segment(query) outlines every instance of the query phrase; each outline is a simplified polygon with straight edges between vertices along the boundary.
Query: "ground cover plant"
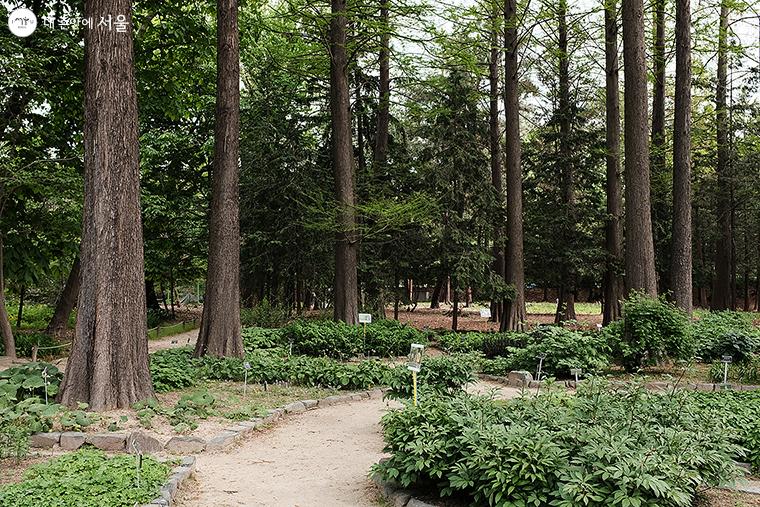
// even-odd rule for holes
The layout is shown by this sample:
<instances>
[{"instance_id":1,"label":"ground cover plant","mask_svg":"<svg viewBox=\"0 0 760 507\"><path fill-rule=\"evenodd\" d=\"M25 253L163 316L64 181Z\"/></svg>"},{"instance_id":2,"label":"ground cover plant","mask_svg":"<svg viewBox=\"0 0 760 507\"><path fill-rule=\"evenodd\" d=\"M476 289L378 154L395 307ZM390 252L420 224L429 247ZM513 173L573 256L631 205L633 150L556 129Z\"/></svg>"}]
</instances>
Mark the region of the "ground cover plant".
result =
<instances>
[{"instance_id":1,"label":"ground cover plant","mask_svg":"<svg viewBox=\"0 0 760 507\"><path fill-rule=\"evenodd\" d=\"M742 455L743 449L731 440L731 428L712 419L711 412L701 410L697 399L680 390L666 395L647 392L642 386L632 386L622 391L614 391L600 380L580 389L575 396L556 391L503 402L463 393L453 397L430 396L422 399L418 407L406 406L383 417L386 450L392 457L374 467L376 472L405 486L413 486L471 500L475 505L630 506L684 507L691 505L699 488L721 484L731 480L738 472L734 459Z\"/></svg>"},{"instance_id":2,"label":"ground cover plant","mask_svg":"<svg viewBox=\"0 0 760 507\"><path fill-rule=\"evenodd\" d=\"M22 482L0 486L0 507L129 507L147 503L157 497L160 488L168 476L170 467L148 456L143 457L138 471L137 457L130 455L107 456L101 451L84 449L58 457L44 463L33 465L24 473Z\"/></svg>"}]
</instances>

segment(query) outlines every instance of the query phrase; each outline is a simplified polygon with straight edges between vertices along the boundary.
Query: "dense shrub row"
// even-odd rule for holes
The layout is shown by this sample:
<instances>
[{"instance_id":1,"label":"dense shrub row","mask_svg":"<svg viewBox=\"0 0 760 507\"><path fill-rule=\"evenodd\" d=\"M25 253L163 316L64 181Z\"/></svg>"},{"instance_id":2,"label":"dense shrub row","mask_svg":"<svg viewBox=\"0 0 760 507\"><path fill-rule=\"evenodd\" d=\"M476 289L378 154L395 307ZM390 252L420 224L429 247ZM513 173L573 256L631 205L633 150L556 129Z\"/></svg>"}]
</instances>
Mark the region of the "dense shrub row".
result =
<instances>
[{"instance_id":1,"label":"dense shrub row","mask_svg":"<svg viewBox=\"0 0 760 507\"><path fill-rule=\"evenodd\" d=\"M396 480L406 487L412 485L436 490L443 496L462 496L478 505L633 506L684 507L690 505L699 487L723 484L738 473L733 459L741 454L741 448L730 441L732 430L710 410L704 410L698 399L685 392L664 395L652 393L635 386L624 392L615 392L596 382L572 395L556 392L499 403L486 398L461 394L452 398L429 396L417 407L406 406L403 410L391 412L383 418L384 435L390 458L375 468L384 478Z\"/></svg>"}]
</instances>

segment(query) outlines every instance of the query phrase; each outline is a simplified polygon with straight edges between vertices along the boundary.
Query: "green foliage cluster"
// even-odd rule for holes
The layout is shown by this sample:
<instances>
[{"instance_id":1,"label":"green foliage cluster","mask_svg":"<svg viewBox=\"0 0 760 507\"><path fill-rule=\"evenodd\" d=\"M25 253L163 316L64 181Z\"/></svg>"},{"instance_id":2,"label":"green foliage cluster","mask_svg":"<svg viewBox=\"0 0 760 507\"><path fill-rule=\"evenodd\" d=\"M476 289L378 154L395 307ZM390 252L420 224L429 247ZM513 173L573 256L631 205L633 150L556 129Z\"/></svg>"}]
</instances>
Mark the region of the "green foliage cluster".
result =
<instances>
[{"instance_id":1,"label":"green foliage cluster","mask_svg":"<svg viewBox=\"0 0 760 507\"><path fill-rule=\"evenodd\" d=\"M476 353L433 357L425 359L421 370L417 375L418 389L437 396L449 396L458 393L469 383L475 380L474 374L477 368L480 358ZM391 371L387 379L390 389L389 396L395 398L410 398L413 394L412 372L404 366L399 366Z\"/></svg>"},{"instance_id":2,"label":"green foliage cluster","mask_svg":"<svg viewBox=\"0 0 760 507\"><path fill-rule=\"evenodd\" d=\"M116 507L129 507L150 502L156 497L161 486L169 475L169 466L148 456L143 457L138 479L137 456L121 455L110 457L98 450L84 449L52 459L47 462L31 466L25 473L21 482L0 487L0 507L99 507L103 506Z\"/></svg>"},{"instance_id":3,"label":"green foliage cluster","mask_svg":"<svg viewBox=\"0 0 760 507\"><path fill-rule=\"evenodd\" d=\"M48 396L52 398L57 394L63 375L57 367L51 364L42 362L36 362L15 366L0 372L0 408L7 407L27 398L39 398L44 399L45 393L45 385L46 379L48 384L47 389Z\"/></svg>"},{"instance_id":4,"label":"green foliage cluster","mask_svg":"<svg viewBox=\"0 0 760 507\"><path fill-rule=\"evenodd\" d=\"M719 359L724 355L731 355L736 362L742 361L760 348L760 330L753 325L751 314L743 312L723 311L704 313L692 325L692 331L696 344L696 354L706 362Z\"/></svg>"},{"instance_id":5,"label":"green foliage cluster","mask_svg":"<svg viewBox=\"0 0 760 507\"><path fill-rule=\"evenodd\" d=\"M754 354L746 357L741 361L729 364L728 369L728 381L744 384L760 385L760 354ZM724 379L724 363L720 361L715 361L711 364L709 374L712 381L716 383L722 383Z\"/></svg>"},{"instance_id":6,"label":"green foliage cluster","mask_svg":"<svg viewBox=\"0 0 760 507\"><path fill-rule=\"evenodd\" d=\"M633 372L644 366L655 365L666 359L689 359L693 357L695 345L692 336L687 315L663 297L653 298L644 294L633 292L623 303L623 318L605 328L603 333L616 359L619 359L627 371Z\"/></svg>"},{"instance_id":7,"label":"green foliage cluster","mask_svg":"<svg viewBox=\"0 0 760 507\"><path fill-rule=\"evenodd\" d=\"M40 332L19 332L14 335L17 356L22 357L31 357L33 348L34 346L41 347L52 347L62 344L53 337L47 334ZM0 355L4 355L4 345L0 341ZM52 350L53 354L66 349Z\"/></svg>"},{"instance_id":8,"label":"green foliage cluster","mask_svg":"<svg viewBox=\"0 0 760 507\"><path fill-rule=\"evenodd\" d=\"M276 328L288 321L289 313L286 307L271 303L265 298L254 306L249 308L241 308L240 315L242 326L249 326L265 328Z\"/></svg>"},{"instance_id":9,"label":"green foliage cluster","mask_svg":"<svg viewBox=\"0 0 760 507\"><path fill-rule=\"evenodd\" d=\"M282 330L284 342L292 343L292 353L314 356L325 356L335 358L349 358L361 353L372 356L391 357L406 355L409 351L411 343L428 343L425 335L414 328L392 320L380 320L366 326L366 338L363 326L352 326L344 323L325 320L299 320L288 325Z\"/></svg>"},{"instance_id":10,"label":"green foliage cluster","mask_svg":"<svg viewBox=\"0 0 760 507\"><path fill-rule=\"evenodd\" d=\"M243 327L242 332L242 338L245 351L252 351L258 349L267 349L282 346L286 346L287 342L284 340L282 330L278 328L273 329L260 327Z\"/></svg>"},{"instance_id":11,"label":"green foliage cluster","mask_svg":"<svg viewBox=\"0 0 760 507\"><path fill-rule=\"evenodd\" d=\"M138 419L143 427L151 429L154 416L164 416L178 433L187 433L198 428L198 419L206 419L216 413L214 409L216 398L206 390L200 390L195 392L182 395L173 408L162 407L155 399L151 399L137 403L132 407L137 411Z\"/></svg>"},{"instance_id":12,"label":"green foliage cluster","mask_svg":"<svg viewBox=\"0 0 760 507\"><path fill-rule=\"evenodd\" d=\"M631 506L686 507L691 505L698 488L723 484L739 473L733 459L741 454L741 448L730 440L730 429L716 421L686 391L665 395L647 392L642 386L632 386L620 393L598 382L578 390L576 395L554 392L511 400L504 403L465 394L452 397L429 396L422 399L418 407L407 406L402 410L390 412L383 419L384 437L390 458L373 468L385 478L398 481L403 485L434 489L444 496L457 495L480 505L509 506Z\"/></svg>"},{"instance_id":13,"label":"green foliage cluster","mask_svg":"<svg viewBox=\"0 0 760 507\"><path fill-rule=\"evenodd\" d=\"M528 344L529 340L527 334L510 332L504 333L494 333L472 332L462 333L451 332L442 334L437 337L438 344L445 350L451 352L481 352L488 358L509 355L509 348L523 348Z\"/></svg>"}]
</instances>

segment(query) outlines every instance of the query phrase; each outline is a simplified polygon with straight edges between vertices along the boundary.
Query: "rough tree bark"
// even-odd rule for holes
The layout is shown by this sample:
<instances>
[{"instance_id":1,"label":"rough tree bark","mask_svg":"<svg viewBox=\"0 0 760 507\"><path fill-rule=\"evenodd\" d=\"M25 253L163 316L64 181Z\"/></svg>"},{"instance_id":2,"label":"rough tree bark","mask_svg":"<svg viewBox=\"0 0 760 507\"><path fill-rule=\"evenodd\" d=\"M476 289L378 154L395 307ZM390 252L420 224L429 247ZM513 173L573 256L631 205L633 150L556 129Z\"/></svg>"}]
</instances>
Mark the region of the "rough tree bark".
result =
<instances>
[{"instance_id":1,"label":"rough tree bark","mask_svg":"<svg viewBox=\"0 0 760 507\"><path fill-rule=\"evenodd\" d=\"M716 215L719 236L716 243L715 266L715 274L711 299L711 309L716 310L724 310L732 307L732 289L733 230L731 216L731 183L730 179L728 133L727 92L728 44L728 25L729 11L728 0L722 0L720 10L718 48L716 101L717 168Z\"/></svg>"},{"instance_id":2,"label":"rough tree bark","mask_svg":"<svg viewBox=\"0 0 760 507\"><path fill-rule=\"evenodd\" d=\"M558 99L559 131L559 158L561 166L561 181L566 227L563 228L563 248L565 252L563 265L560 270L562 279L560 284L558 301L555 317L555 323L559 324L565 321L576 319L575 304L576 277L571 258L574 252L575 226L576 222L574 188L574 169L572 159L572 149L570 145L571 117L569 63L567 13L568 9L566 0L560 0L557 13L558 21L558 68L559 94Z\"/></svg>"},{"instance_id":3,"label":"rough tree bark","mask_svg":"<svg viewBox=\"0 0 760 507\"><path fill-rule=\"evenodd\" d=\"M673 146L673 224L670 281L670 285L676 305L691 315L693 302L692 287L692 233L691 208L691 27L690 0L676 0L676 62Z\"/></svg>"},{"instance_id":4,"label":"rough tree bark","mask_svg":"<svg viewBox=\"0 0 760 507\"><path fill-rule=\"evenodd\" d=\"M500 1L493 1L493 9L491 19L491 43L489 65L489 133L491 178L499 208L503 205L503 183L501 157L501 131L499 123L499 73L500 53L499 30L501 14ZM495 275L504 279L505 275L504 242L504 235L503 224L498 219L494 226L493 235L493 253L494 259L492 268ZM491 303L491 321L499 323L503 310L503 302L496 298Z\"/></svg>"},{"instance_id":5,"label":"rough tree bark","mask_svg":"<svg viewBox=\"0 0 760 507\"><path fill-rule=\"evenodd\" d=\"M134 402L154 396L148 364L142 230L140 211L140 182L137 103L134 74L132 31L119 32L100 25L85 31L84 199L81 249L81 275L76 332L59 396L60 402L69 407L85 401L94 411L130 407ZM85 3L85 16L90 19L123 15L131 25L131 0L90 0Z\"/></svg>"},{"instance_id":6,"label":"rough tree bark","mask_svg":"<svg viewBox=\"0 0 760 507\"><path fill-rule=\"evenodd\" d=\"M618 44L617 0L605 0L605 63L606 85L605 91L606 117L606 201L607 217L605 228L606 263L604 277L604 293L603 326L620 318L621 314L620 302L624 296L624 283L622 273L624 263L623 254L623 241L622 218L623 211L621 162L620 157L620 120Z\"/></svg>"},{"instance_id":7,"label":"rough tree bark","mask_svg":"<svg viewBox=\"0 0 760 507\"><path fill-rule=\"evenodd\" d=\"M57 338L62 337L66 331L69 318L74 307L75 307L80 286L80 260L78 254L73 263L68 277L63 289L58 298L53 315L46 329L46 333Z\"/></svg>"},{"instance_id":8,"label":"rough tree bark","mask_svg":"<svg viewBox=\"0 0 760 507\"><path fill-rule=\"evenodd\" d=\"M519 88L518 75L519 67L518 58L517 5L516 0L506 0L504 7L505 33L505 74L504 93L506 129L505 133L507 213L507 235L505 265L505 274L506 282L513 285L516 291L514 300L505 302L503 316L500 327L501 331L512 330L522 330L526 315L524 285L523 246L523 226L522 185L520 134L519 117Z\"/></svg>"},{"instance_id":9,"label":"rough tree bark","mask_svg":"<svg viewBox=\"0 0 760 507\"><path fill-rule=\"evenodd\" d=\"M16 358L15 342L6 305L5 295L3 249L3 238L0 232L0 333L2 336L5 355L11 358Z\"/></svg>"},{"instance_id":10,"label":"rough tree bark","mask_svg":"<svg viewBox=\"0 0 760 507\"><path fill-rule=\"evenodd\" d=\"M625 90L624 99L625 200L626 205L625 220L625 277L626 291L637 290L656 297L657 290L650 204L650 190L647 73L644 39L644 17L643 0L624 0L623 5L623 33Z\"/></svg>"},{"instance_id":11,"label":"rough tree bark","mask_svg":"<svg viewBox=\"0 0 760 507\"><path fill-rule=\"evenodd\" d=\"M239 213L239 120L240 114L238 4L237 0L217 0L217 86L215 120L214 162L213 166L208 265L205 295L200 330L194 353L196 357L207 355L240 357L244 356L240 319L240 274Z\"/></svg>"},{"instance_id":12,"label":"rough tree bark","mask_svg":"<svg viewBox=\"0 0 760 507\"><path fill-rule=\"evenodd\" d=\"M357 269L358 239L356 224L356 211L355 178L353 162L349 91L348 87L347 70L348 65L346 47L347 33L346 0L332 0L331 5L332 18L330 24L330 101L332 136L332 150L336 195L339 208L335 243L334 320L354 324L358 324Z\"/></svg>"}]
</instances>

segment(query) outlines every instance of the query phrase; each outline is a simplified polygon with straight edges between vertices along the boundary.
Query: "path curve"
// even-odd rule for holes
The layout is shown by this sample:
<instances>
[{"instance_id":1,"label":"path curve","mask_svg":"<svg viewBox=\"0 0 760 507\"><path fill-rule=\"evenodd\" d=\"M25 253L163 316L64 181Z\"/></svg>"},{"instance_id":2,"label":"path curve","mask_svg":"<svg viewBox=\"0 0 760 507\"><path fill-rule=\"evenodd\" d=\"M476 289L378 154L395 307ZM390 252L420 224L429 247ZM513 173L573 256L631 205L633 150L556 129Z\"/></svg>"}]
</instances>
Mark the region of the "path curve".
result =
<instances>
[{"instance_id":1,"label":"path curve","mask_svg":"<svg viewBox=\"0 0 760 507\"><path fill-rule=\"evenodd\" d=\"M222 507L255 506L309 507L338 506L369 507L378 505L378 492L368 477L369 468L384 456L382 452L383 444L379 421L392 403L377 398L326 407L291 416L276 426L261 432L254 432L236 447L217 454L202 454L197 457L195 480L183 484L177 505L181 507Z\"/></svg>"}]
</instances>

